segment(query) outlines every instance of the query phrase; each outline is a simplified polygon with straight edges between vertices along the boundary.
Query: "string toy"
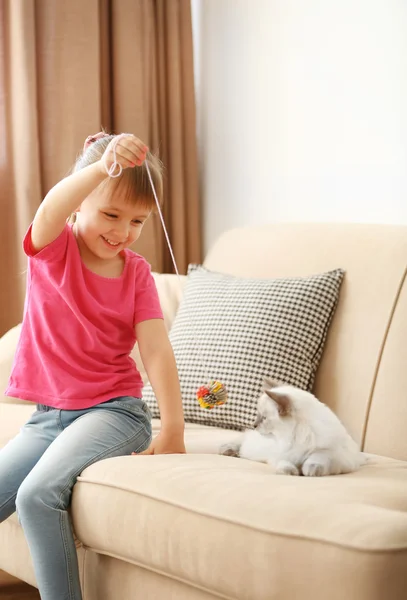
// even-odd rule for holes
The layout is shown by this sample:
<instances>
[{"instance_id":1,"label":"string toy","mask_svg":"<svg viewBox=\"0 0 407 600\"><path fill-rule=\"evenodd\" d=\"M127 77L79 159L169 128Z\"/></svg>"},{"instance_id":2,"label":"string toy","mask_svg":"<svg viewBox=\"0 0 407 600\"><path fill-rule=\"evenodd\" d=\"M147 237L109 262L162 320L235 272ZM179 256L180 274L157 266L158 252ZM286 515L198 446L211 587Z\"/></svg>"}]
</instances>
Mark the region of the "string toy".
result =
<instances>
[{"instance_id":1,"label":"string toy","mask_svg":"<svg viewBox=\"0 0 407 600\"><path fill-rule=\"evenodd\" d=\"M223 405L227 400L227 391L225 385L220 382L207 376L208 384L200 386L196 393L196 397L201 407L210 410L217 406ZM147 160L144 163L154 197L161 222L179 284L182 285L181 280L171 244L158 199L153 181ZM112 178L116 178L120 176L123 170L121 165L117 162L116 149L117 144L122 137L132 134L122 133L116 137L112 146L113 160L112 164L109 169L104 156L102 160L107 174ZM203 358L200 346L197 342L195 329L189 314L188 316L197 348L198 348L205 371L207 370L206 363Z\"/></svg>"}]
</instances>

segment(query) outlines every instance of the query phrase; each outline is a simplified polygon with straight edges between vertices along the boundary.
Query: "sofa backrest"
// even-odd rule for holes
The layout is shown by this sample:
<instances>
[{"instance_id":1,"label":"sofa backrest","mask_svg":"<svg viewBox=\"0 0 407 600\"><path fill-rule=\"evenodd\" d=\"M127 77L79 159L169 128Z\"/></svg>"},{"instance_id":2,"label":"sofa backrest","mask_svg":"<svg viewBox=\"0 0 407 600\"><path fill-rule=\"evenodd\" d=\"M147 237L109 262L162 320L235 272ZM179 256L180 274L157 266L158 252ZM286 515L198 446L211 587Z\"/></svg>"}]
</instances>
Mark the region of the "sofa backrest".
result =
<instances>
[{"instance_id":1,"label":"sofa backrest","mask_svg":"<svg viewBox=\"0 0 407 600\"><path fill-rule=\"evenodd\" d=\"M315 395L332 408L365 451L407 460L407 401L407 293L405 281L407 257L407 227L400 226L349 224L274 224L265 226L231 230L222 235L209 252L204 264L209 269L239 276L264 278L302 276L319 273L340 267L346 271L335 316L331 325L315 384Z\"/></svg>"},{"instance_id":2,"label":"sofa backrest","mask_svg":"<svg viewBox=\"0 0 407 600\"><path fill-rule=\"evenodd\" d=\"M208 253L204 264L209 269L243 277L279 277L304 276L342 267L346 272L338 306L328 334L326 345L315 383L315 394L336 412L354 438L366 452L407 460L407 356L407 285L406 280L407 244L407 226L340 224L275 224L266 226L231 230L223 234ZM173 275L154 274L163 308L166 325L170 329L187 279L181 275L181 282ZM18 325L0 340L0 380L3 375L5 388L20 329ZM133 354L145 380L146 376L136 348ZM0 397L0 401L14 401Z\"/></svg>"}]
</instances>

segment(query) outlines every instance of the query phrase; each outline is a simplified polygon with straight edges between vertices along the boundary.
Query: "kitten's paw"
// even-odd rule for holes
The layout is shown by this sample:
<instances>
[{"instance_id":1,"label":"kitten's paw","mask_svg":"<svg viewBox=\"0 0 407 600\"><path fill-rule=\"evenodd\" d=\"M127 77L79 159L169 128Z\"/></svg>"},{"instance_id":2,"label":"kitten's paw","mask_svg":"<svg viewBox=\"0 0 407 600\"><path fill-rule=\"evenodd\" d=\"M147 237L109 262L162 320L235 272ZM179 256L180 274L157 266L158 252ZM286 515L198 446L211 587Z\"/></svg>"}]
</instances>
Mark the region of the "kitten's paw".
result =
<instances>
[{"instance_id":1,"label":"kitten's paw","mask_svg":"<svg viewBox=\"0 0 407 600\"><path fill-rule=\"evenodd\" d=\"M299 476L299 471L295 465L287 461L280 461L277 465L276 469L275 470L276 474L295 476Z\"/></svg>"},{"instance_id":2,"label":"kitten's paw","mask_svg":"<svg viewBox=\"0 0 407 600\"><path fill-rule=\"evenodd\" d=\"M219 450L219 454L226 456L229 456L239 458L239 454L240 446L239 446L235 444L226 444L222 446L221 446Z\"/></svg>"},{"instance_id":3,"label":"kitten's paw","mask_svg":"<svg viewBox=\"0 0 407 600\"><path fill-rule=\"evenodd\" d=\"M316 463L304 463L303 467L302 468L302 472L304 476L313 477L320 477L326 475L326 469L324 465Z\"/></svg>"}]
</instances>

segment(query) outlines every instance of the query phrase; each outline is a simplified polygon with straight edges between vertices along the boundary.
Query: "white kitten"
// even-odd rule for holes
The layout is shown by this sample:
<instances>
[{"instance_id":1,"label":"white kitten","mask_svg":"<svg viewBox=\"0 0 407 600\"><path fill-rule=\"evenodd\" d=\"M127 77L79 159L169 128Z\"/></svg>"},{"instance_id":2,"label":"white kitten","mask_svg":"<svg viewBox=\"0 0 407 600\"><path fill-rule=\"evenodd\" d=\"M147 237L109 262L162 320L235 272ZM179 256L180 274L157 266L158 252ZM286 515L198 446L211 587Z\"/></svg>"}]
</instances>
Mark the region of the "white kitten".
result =
<instances>
[{"instance_id":1,"label":"white kitten","mask_svg":"<svg viewBox=\"0 0 407 600\"><path fill-rule=\"evenodd\" d=\"M237 442L222 447L219 453L267 463L279 474L315 476L333 475L355 471L365 462L363 455L335 414L324 404L318 401L312 394L297 388L265 379L264 384L264 392L258 400L258 415L253 429L247 430Z\"/></svg>"}]
</instances>

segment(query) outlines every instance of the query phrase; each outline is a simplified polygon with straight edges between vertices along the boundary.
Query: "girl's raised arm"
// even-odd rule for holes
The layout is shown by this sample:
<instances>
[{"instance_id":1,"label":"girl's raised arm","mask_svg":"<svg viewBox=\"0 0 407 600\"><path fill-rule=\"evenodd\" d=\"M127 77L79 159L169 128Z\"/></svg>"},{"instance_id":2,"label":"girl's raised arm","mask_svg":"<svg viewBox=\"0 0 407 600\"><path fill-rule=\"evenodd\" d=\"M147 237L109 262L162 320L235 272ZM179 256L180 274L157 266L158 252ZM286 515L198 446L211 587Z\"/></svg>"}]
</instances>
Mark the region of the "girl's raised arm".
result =
<instances>
[{"instance_id":1,"label":"girl's raised arm","mask_svg":"<svg viewBox=\"0 0 407 600\"><path fill-rule=\"evenodd\" d=\"M55 185L48 193L38 209L33 222L31 236L33 247L38 251L48 245L60 235L64 227L69 216L79 207L82 201L108 176L101 161L98 161L65 178Z\"/></svg>"},{"instance_id":2,"label":"girl's raised arm","mask_svg":"<svg viewBox=\"0 0 407 600\"><path fill-rule=\"evenodd\" d=\"M115 162L124 169L142 164L146 157L147 148L138 138L131 134L121 134L120 139L114 138L106 148L101 159L75 172L58 183L49 191L38 209L34 218L31 235L32 244L35 250L39 251L58 237L62 232L68 218L81 204L85 199L102 181L108 177L107 171Z\"/></svg>"}]
</instances>

